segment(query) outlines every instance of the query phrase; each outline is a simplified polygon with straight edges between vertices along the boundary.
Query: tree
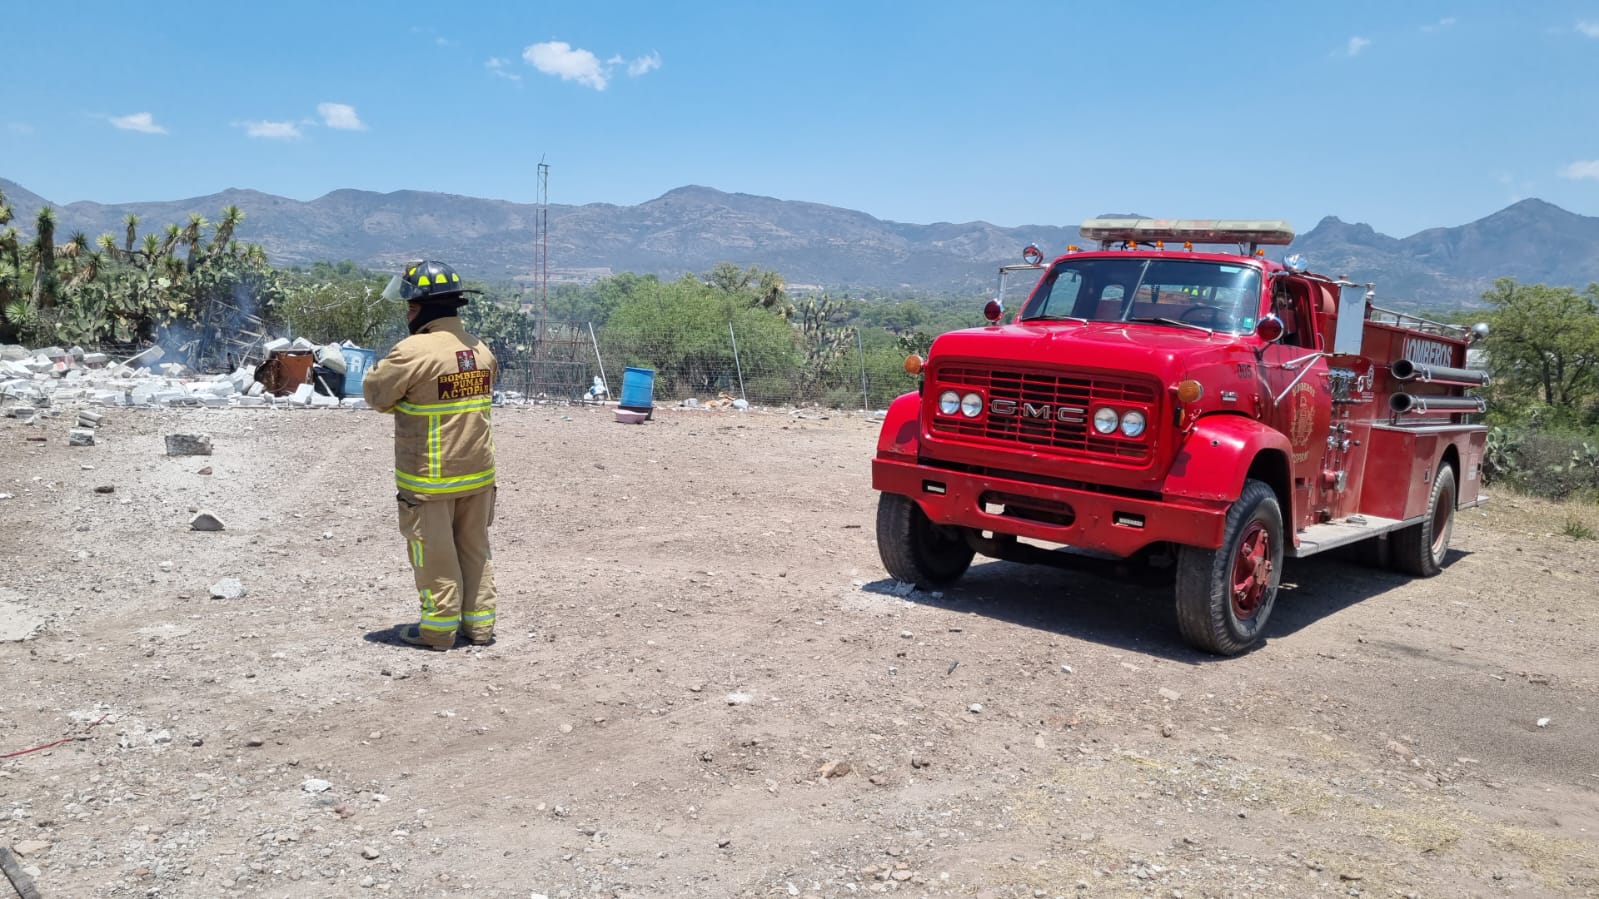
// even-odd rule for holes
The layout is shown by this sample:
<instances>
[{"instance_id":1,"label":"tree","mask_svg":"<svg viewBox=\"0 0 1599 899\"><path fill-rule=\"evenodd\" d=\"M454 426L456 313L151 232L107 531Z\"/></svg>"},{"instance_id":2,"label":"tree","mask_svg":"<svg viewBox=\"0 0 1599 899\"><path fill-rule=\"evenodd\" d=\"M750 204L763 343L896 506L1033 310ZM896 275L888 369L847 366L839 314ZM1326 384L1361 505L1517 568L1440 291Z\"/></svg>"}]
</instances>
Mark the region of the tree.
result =
<instances>
[{"instance_id":1,"label":"tree","mask_svg":"<svg viewBox=\"0 0 1599 899\"><path fill-rule=\"evenodd\" d=\"M1517 284L1514 279L1502 278L1482 298L1496 308L1489 316L1490 334L1485 344L1493 373L1507 391L1533 395L1554 409L1572 412L1599 392L1599 284L1591 284L1581 293L1570 287Z\"/></svg>"},{"instance_id":2,"label":"tree","mask_svg":"<svg viewBox=\"0 0 1599 899\"><path fill-rule=\"evenodd\" d=\"M775 271L763 270L755 265L743 270L733 263L724 261L717 264L705 277L707 283L724 294L741 299L749 305L777 313L786 319L791 317L795 311L793 304L789 302L783 277Z\"/></svg>"},{"instance_id":3,"label":"tree","mask_svg":"<svg viewBox=\"0 0 1599 899\"><path fill-rule=\"evenodd\" d=\"M223 208L221 220L216 225L208 252L211 256L215 257L226 251L232 242L235 229L244 216L242 210L234 204Z\"/></svg>"},{"instance_id":4,"label":"tree","mask_svg":"<svg viewBox=\"0 0 1599 899\"><path fill-rule=\"evenodd\" d=\"M55 306L57 299L58 280L55 270L55 213L50 206L41 208L36 218L35 237L31 253L35 263L32 297L33 306L37 311Z\"/></svg>"},{"instance_id":5,"label":"tree","mask_svg":"<svg viewBox=\"0 0 1599 899\"><path fill-rule=\"evenodd\" d=\"M125 235L124 251L131 256L133 252L137 234L137 227L140 221L139 216L130 212L124 217Z\"/></svg>"},{"instance_id":6,"label":"tree","mask_svg":"<svg viewBox=\"0 0 1599 899\"><path fill-rule=\"evenodd\" d=\"M712 396L722 391L738 393L738 375L728 326L737 333L739 354L749 392L773 403L794 399L796 385L794 375L800 363L795 331L781 318L737 300L726 291L688 275L668 284L644 277L631 282L632 291L611 316L601 340L608 366L616 359L623 365L655 369L655 389L658 396Z\"/></svg>"},{"instance_id":7,"label":"tree","mask_svg":"<svg viewBox=\"0 0 1599 899\"><path fill-rule=\"evenodd\" d=\"M0 231L0 252L9 257L9 263L20 270L21 264L20 252L21 248L20 234L14 226L8 226Z\"/></svg>"},{"instance_id":8,"label":"tree","mask_svg":"<svg viewBox=\"0 0 1599 899\"><path fill-rule=\"evenodd\" d=\"M181 239L187 246L186 271L194 272L198 261L197 257L202 238L202 231L209 224L201 214L190 212L188 223L183 229Z\"/></svg>"}]
</instances>

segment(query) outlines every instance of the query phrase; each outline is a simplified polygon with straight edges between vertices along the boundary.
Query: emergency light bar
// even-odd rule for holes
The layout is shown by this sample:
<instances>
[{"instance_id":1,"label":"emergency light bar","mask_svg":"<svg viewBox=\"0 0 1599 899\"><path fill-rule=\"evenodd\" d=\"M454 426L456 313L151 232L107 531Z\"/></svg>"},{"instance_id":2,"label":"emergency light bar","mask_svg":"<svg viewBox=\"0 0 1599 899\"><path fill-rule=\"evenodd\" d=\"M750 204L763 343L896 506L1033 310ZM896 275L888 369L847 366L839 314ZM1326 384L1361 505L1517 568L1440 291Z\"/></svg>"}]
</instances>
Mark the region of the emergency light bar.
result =
<instances>
[{"instance_id":1,"label":"emergency light bar","mask_svg":"<svg viewBox=\"0 0 1599 899\"><path fill-rule=\"evenodd\" d=\"M1132 241L1142 244L1163 241L1215 244L1288 245L1295 237L1291 224L1280 220L1177 220L1134 218L1096 218L1084 221L1079 230L1083 237L1107 243Z\"/></svg>"}]
</instances>

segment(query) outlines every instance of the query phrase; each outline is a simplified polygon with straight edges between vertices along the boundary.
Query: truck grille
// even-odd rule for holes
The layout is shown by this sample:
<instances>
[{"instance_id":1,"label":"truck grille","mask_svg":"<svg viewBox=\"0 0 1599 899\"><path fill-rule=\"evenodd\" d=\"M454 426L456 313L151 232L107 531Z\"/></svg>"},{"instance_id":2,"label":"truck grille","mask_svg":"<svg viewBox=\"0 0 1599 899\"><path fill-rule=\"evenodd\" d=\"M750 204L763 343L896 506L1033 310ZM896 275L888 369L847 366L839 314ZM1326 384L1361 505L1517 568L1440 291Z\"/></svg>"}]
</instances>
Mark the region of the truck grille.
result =
<instances>
[{"instance_id":1,"label":"truck grille","mask_svg":"<svg viewBox=\"0 0 1599 899\"><path fill-rule=\"evenodd\" d=\"M1158 424L1155 385L1111 376L981 368L974 366L951 366L938 369L927 399L934 404L939 393L946 389L974 389L983 393L990 405L979 418L971 419L960 416L933 415L932 430L937 433L996 442L1085 453L1138 462L1149 459L1152 433ZM1144 439L1107 438L1094 431L1090 420L1094 410L1102 405L1122 410L1137 407L1149 417ZM991 411L994 400L1009 401L1019 410L1031 406L1035 411L1046 406L1054 413L1045 418L1023 414L997 415Z\"/></svg>"}]
</instances>

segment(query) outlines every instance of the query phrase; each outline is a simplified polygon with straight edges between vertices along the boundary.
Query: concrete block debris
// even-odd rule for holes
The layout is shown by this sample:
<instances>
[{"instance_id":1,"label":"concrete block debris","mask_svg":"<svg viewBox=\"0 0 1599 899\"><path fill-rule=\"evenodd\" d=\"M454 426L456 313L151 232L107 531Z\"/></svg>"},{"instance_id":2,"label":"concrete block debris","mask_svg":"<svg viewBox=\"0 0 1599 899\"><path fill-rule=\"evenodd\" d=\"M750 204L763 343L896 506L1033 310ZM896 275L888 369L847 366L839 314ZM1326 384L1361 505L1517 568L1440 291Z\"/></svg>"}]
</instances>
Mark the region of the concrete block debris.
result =
<instances>
[{"instance_id":1,"label":"concrete block debris","mask_svg":"<svg viewBox=\"0 0 1599 899\"><path fill-rule=\"evenodd\" d=\"M202 511L194 516L190 522L190 530L212 532L225 530L223 522L211 513Z\"/></svg>"},{"instance_id":2,"label":"concrete block debris","mask_svg":"<svg viewBox=\"0 0 1599 899\"><path fill-rule=\"evenodd\" d=\"M165 437L166 453L169 456L196 455L211 455L213 450L211 438L207 435L175 434L170 434Z\"/></svg>"},{"instance_id":3,"label":"concrete block debris","mask_svg":"<svg viewBox=\"0 0 1599 899\"><path fill-rule=\"evenodd\" d=\"M238 599L247 595L247 589L238 578L228 577L221 579L210 587L210 597L220 599Z\"/></svg>"},{"instance_id":4,"label":"concrete block debris","mask_svg":"<svg viewBox=\"0 0 1599 899\"><path fill-rule=\"evenodd\" d=\"M74 446L95 446L95 431L91 428L73 428L69 433L69 445Z\"/></svg>"}]
</instances>

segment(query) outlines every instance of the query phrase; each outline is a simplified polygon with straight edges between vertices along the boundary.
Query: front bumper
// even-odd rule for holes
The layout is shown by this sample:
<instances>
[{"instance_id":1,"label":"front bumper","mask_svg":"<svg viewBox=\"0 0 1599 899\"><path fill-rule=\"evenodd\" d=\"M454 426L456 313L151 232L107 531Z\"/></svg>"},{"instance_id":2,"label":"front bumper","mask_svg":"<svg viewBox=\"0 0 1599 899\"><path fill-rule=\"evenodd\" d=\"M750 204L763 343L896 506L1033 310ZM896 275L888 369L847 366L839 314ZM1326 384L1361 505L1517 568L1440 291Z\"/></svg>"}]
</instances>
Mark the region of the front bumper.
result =
<instances>
[{"instance_id":1,"label":"front bumper","mask_svg":"<svg viewBox=\"0 0 1599 899\"><path fill-rule=\"evenodd\" d=\"M932 522L1051 542L1127 557L1153 543L1168 542L1208 549L1220 548L1229 503L1187 500L1175 501L1131 497L991 475L948 470L921 465L912 459L879 454L873 461L873 486L877 491L899 494L917 501ZM996 514L995 507L1012 508L1013 514Z\"/></svg>"}]
</instances>

